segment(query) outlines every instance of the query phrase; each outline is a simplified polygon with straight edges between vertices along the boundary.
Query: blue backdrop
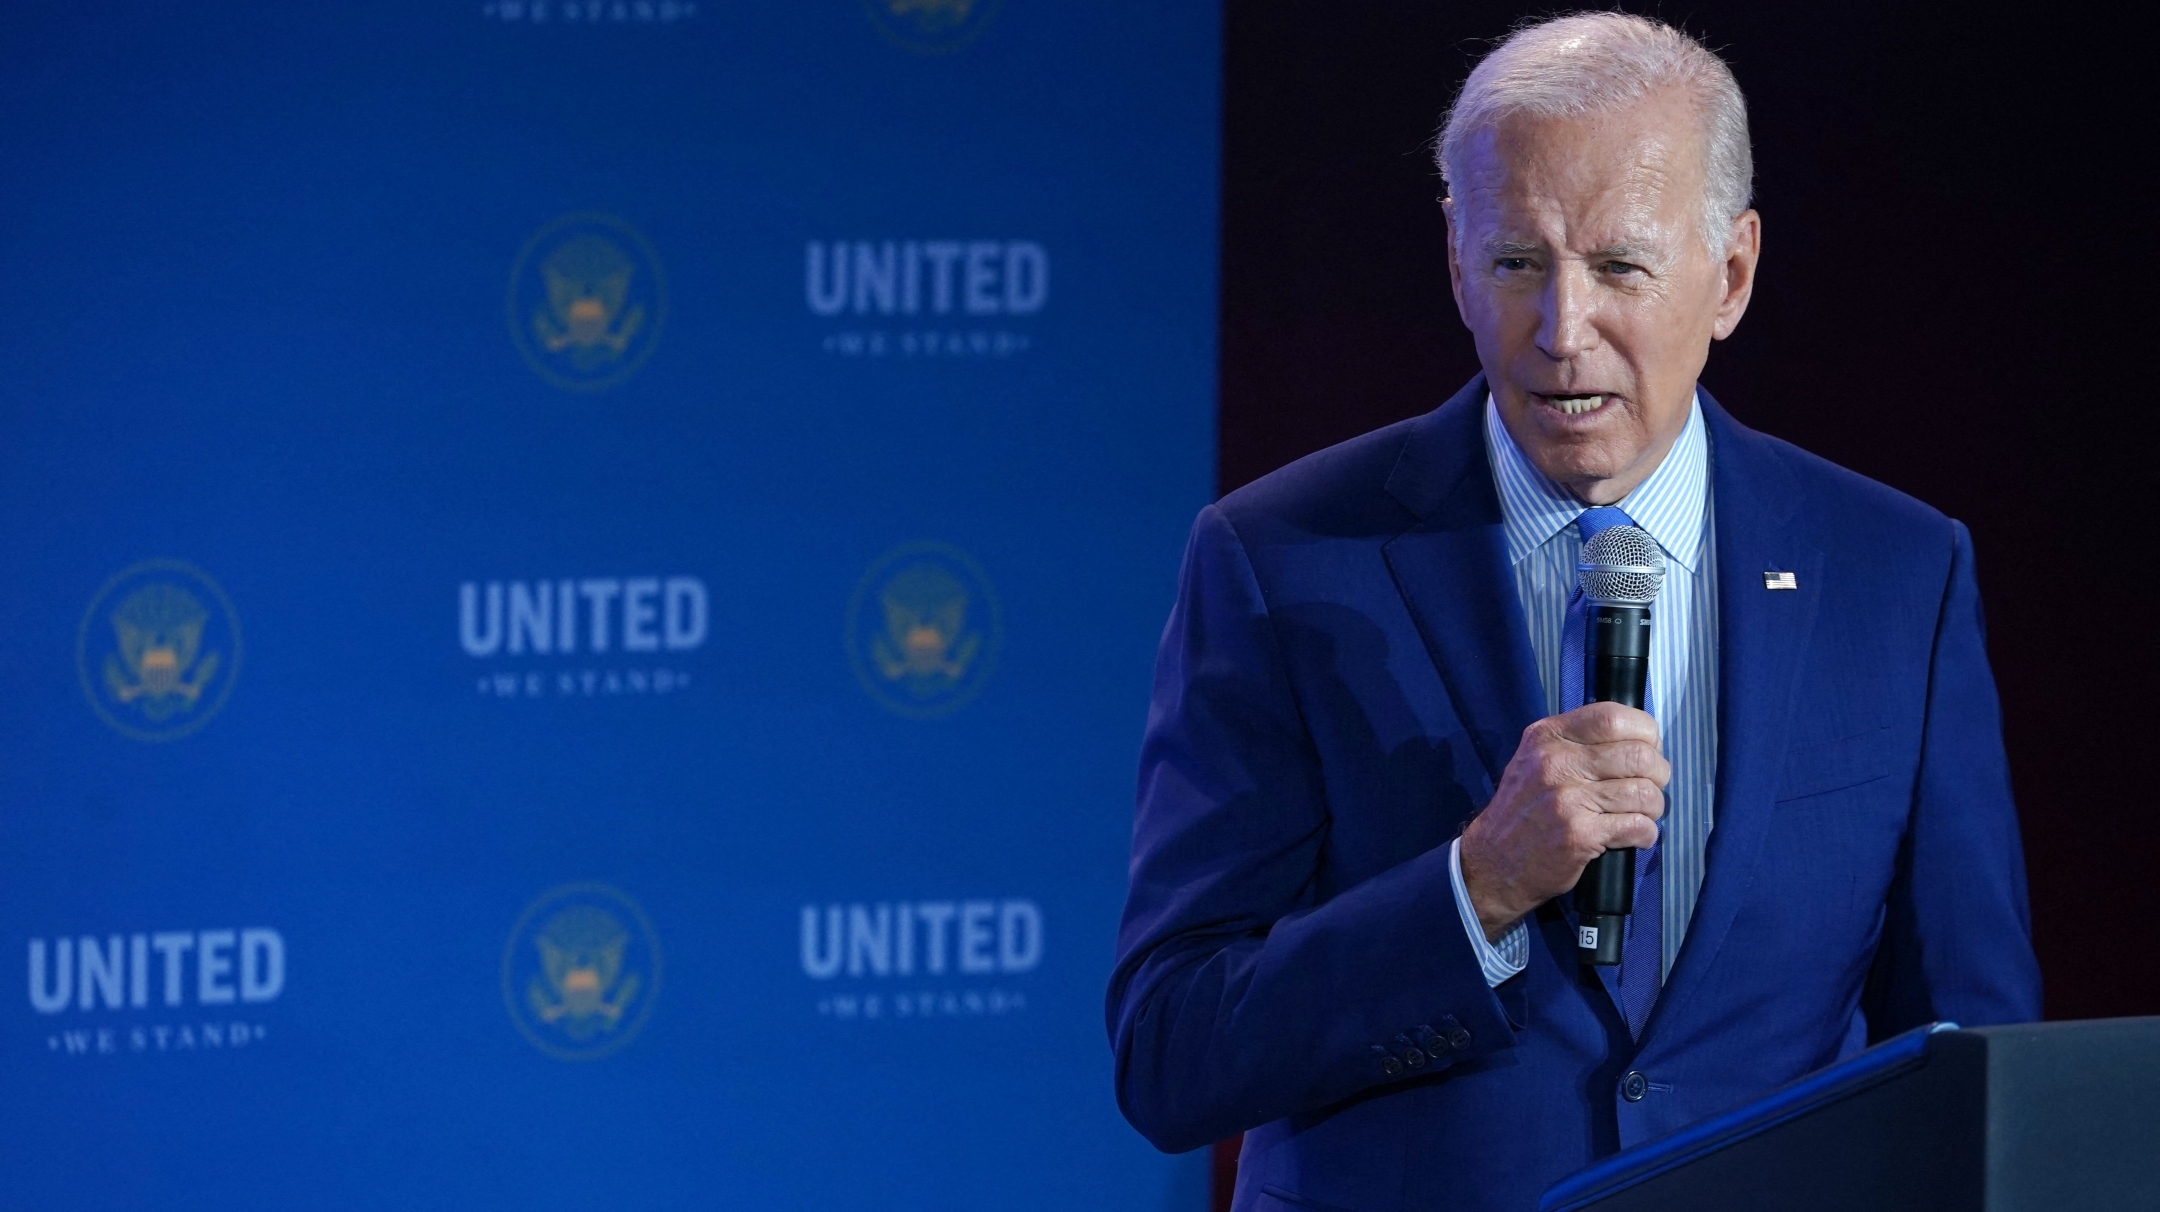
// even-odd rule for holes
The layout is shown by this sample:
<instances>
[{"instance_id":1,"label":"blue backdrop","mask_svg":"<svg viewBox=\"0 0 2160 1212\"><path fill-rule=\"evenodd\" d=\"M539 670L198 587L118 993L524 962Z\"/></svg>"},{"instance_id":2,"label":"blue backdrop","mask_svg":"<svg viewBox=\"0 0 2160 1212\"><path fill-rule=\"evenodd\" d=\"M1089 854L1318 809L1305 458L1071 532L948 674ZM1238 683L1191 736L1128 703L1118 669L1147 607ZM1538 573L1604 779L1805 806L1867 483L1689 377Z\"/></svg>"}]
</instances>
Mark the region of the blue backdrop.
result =
<instances>
[{"instance_id":1,"label":"blue backdrop","mask_svg":"<svg viewBox=\"0 0 2160 1212\"><path fill-rule=\"evenodd\" d=\"M0 510L0 936L24 995L0 999L0 1192L23 1208L1173 1209L1201 1203L1199 1160L1156 1157L1116 1115L1101 1020L1149 666L1186 524L1212 488L1218 13L1213 5L1029 0L366 0L353 4L38 3L11 5L0 49Z\"/></svg>"}]
</instances>

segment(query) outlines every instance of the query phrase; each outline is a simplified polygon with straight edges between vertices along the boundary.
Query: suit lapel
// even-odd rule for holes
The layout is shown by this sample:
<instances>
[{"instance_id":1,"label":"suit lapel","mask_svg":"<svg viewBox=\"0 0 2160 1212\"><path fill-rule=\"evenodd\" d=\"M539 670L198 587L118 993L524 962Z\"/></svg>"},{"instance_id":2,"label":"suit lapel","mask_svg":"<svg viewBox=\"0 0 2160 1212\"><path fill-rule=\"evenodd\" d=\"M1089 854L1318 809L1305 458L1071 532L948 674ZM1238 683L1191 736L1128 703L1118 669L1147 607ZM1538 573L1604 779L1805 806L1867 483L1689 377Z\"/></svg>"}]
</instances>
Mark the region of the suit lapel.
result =
<instances>
[{"instance_id":1,"label":"suit lapel","mask_svg":"<svg viewBox=\"0 0 2160 1212\"><path fill-rule=\"evenodd\" d=\"M1389 491L1421 520L1382 547L1390 572L1494 787L1516 748L1523 730L1545 712L1524 615L1506 556L1500 505L1482 442L1485 381L1480 375L1447 403L1415 425L1387 485Z\"/></svg>"},{"instance_id":2,"label":"suit lapel","mask_svg":"<svg viewBox=\"0 0 2160 1212\"><path fill-rule=\"evenodd\" d=\"M1768 828L1795 701L1795 681L1809 642L1822 584L1824 558L1795 521L1797 485L1771 441L1738 425L1703 392L1711 449L1719 641L1717 766L1714 820L1705 862L1705 879L1681 951L1645 1035L1668 1013L1682 1012L1711 967L1740 908L1753 893L1755 869ZM1764 572L1793 572L1796 589L1766 590Z\"/></svg>"}]
</instances>

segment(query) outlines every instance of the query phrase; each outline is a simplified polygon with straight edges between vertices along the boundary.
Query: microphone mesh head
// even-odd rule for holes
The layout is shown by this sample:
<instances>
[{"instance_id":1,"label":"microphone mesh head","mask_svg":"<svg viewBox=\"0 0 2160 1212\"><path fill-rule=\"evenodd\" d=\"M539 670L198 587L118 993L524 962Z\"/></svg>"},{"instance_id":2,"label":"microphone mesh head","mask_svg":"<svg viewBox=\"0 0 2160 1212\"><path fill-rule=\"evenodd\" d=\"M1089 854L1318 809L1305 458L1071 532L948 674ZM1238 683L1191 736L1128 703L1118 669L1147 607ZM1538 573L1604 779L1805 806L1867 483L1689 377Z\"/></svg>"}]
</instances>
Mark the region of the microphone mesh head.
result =
<instances>
[{"instance_id":1,"label":"microphone mesh head","mask_svg":"<svg viewBox=\"0 0 2160 1212\"><path fill-rule=\"evenodd\" d=\"M1630 526L1613 526L1598 533L1584 546L1578 568L1579 583L1587 599L1630 605L1650 605L1659 594L1665 569L1662 553L1654 540L1641 528Z\"/></svg>"}]
</instances>

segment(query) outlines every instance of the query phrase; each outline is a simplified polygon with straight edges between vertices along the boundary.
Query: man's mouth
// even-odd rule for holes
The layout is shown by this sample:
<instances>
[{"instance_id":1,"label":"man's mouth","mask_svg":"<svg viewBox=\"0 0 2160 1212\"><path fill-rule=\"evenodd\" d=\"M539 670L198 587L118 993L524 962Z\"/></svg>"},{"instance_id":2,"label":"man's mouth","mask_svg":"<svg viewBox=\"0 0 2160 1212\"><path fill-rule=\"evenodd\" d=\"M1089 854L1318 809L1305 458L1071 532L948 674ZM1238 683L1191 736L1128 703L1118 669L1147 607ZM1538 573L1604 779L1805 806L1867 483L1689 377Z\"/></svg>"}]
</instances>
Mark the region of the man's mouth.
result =
<instances>
[{"instance_id":1,"label":"man's mouth","mask_svg":"<svg viewBox=\"0 0 2160 1212\"><path fill-rule=\"evenodd\" d=\"M1567 416L1582 416L1595 412L1603 406L1610 397L1602 393L1576 393L1572 394L1539 394L1538 398L1553 408Z\"/></svg>"}]
</instances>

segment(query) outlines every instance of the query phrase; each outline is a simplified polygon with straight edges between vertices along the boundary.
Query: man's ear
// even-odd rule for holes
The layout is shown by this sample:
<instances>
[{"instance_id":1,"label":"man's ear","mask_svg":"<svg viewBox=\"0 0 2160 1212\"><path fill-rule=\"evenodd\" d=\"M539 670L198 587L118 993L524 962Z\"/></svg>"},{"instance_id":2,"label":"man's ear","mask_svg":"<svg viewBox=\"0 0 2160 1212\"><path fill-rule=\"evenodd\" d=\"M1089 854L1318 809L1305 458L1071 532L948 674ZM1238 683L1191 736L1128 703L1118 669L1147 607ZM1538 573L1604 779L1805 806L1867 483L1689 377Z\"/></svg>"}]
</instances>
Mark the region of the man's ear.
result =
<instances>
[{"instance_id":1,"label":"man's ear","mask_svg":"<svg viewBox=\"0 0 2160 1212\"><path fill-rule=\"evenodd\" d=\"M1734 219L1726 245L1726 257L1721 269L1721 294L1713 331L1714 338L1722 340L1736 329L1751 299L1761 250L1762 223L1758 212L1750 208Z\"/></svg>"}]
</instances>

